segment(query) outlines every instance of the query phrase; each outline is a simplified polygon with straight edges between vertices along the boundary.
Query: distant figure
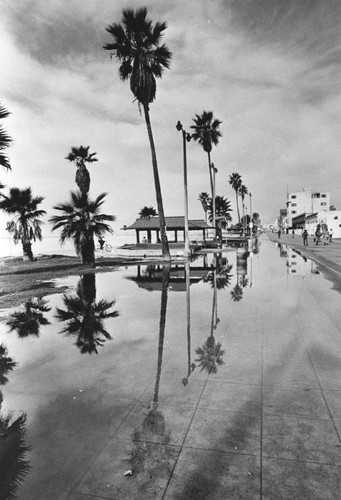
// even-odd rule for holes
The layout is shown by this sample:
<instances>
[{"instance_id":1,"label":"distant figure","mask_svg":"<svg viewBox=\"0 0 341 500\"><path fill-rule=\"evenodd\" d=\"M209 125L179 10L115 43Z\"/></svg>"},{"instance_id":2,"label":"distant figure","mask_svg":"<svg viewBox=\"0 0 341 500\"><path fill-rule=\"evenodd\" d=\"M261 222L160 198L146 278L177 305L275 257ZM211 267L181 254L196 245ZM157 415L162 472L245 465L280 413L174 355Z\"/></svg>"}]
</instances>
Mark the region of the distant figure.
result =
<instances>
[{"instance_id":1,"label":"distant figure","mask_svg":"<svg viewBox=\"0 0 341 500\"><path fill-rule=\"evenodd\" d=\"M295 232L294 227L292 230L292 238L294 238Z\"/></svg>"},{"instance_id":2,"label":"distant figure","mask_svg":"<svg viewBox=\"0 0 341 500\"><path fill-rule=\"evenodd\" d=\"M320 242L321 234L319 227L318 227L315 232L315 236L314 240L316 244L317 246L319 242Z\"/></svg>"},{"instance_id":3,"label":"distant figure","mask_svg":"<svg viewBox=\"0 0 341 500\"><path fill-rule=\"evenodd\" d=\"M147 240L145 236L144 235L142 242L143 244L147 244Z\"/></svg>"},{"instance_id":4,"label":"distant figure","mask_svg":"<svg viewBox=\"0 0 341 500\"><path fill-rule=\"evenodd\" d=\"M103 249L105 242L105 241L102 236L100 236L98 242L99 240L100 250L104 250Z\"/></svg>"},{"instance_id":5,"label":"distant figure","mask_svg":"<svg viewBox=\"0 0 341 500\"><path fill-rule=\"evenodd\" d=\"M278 237L280 240L281 236L281 229L278 229Z\"/></svg>"},{"instance_id":6,"label":"distant figure","mask_svg":"<svg viewBox=\"0 0 341 500\"><path fill-rule=\"evenodd\" d=\"M334 230L330 229L329 234L329 238L330 244L332 241L333 235L333 231Z\"/></svg>"},{"instance_id":7,"label":"distant figure","mask_svg":"<svg viewBox=\"0 0 341 500\"><path fill-rule=\"evenodd\" d=\"M306 229L304 229L302 233L303 242L304 246L308 246L308 233Z\"/></svg>"}]
</instances>

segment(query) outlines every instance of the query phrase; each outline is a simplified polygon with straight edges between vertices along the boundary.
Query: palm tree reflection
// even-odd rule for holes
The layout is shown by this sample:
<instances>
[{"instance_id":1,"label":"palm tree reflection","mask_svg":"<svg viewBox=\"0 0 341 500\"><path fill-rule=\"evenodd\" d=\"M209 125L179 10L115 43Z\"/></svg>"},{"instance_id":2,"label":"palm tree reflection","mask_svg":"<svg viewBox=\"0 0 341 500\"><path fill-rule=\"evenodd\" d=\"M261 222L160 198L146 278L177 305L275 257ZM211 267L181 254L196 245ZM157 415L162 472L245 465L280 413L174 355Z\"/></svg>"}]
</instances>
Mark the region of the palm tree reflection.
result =
<instances>
[{"instance_id":1,"label":"palm tree reflection","mask_svg":"<svg viewBox=\"0 0 341 500\"><path fill-rule=\"evenodd\" d=\"M214 333L220 320L219 319L217 313L217 294L218 284L229 283L232 276L229 274L233 265L229 265L226 259L217 259L216 269L211 272L213 276L212 282L213 284L213 300L212 305L211 328L210 335L202 346L197 348L195 351L198 356L199 357L195 360L201 368L201 371L206 370L210 373L216 373L219 366L223 364L223 360L222 358L225 351L221 347L220 342L216 343ZM217 269L222 277L219 281L216 278ZM221 287L225 289L225 286Z\"/></svg>"},{"instance_id":2,"label":"palm tree reflection","mask_svg":"<svg viewBox=\"0 0 341 500\"><path fill-rule=\"evenodd\" d=\"M11 413L5 416L0 412L0 438L1 442L0 451L0 498L8 500L16 498L15 492L29 471L29 463L25 458L26 453L31 449L27 442L26 429L26 414L22 414L13 422ZM0 346L0 385L6 384L8 380L7 376L15 367L16 363L12 358L8 356L7 348L2 343ZM3 402L3 396L0 390L0 411Z\"/></svg>"},{"instance_id":3,"label":"palm tree reflection","mask_svg":"<svg viewBox=\"0 0 341 500\"><path fill-rule=\"evenodd\" d=\"M103 346L106 340L112 339L111 335L104 327L104 319L118 317L118 311L112 309L115 304L115 300L109 301L103 299L96 303L96 291L95 274L84 274L80 279L77 287L76 296L64 295L63 299L66 310L57 308L56 317L60 322L68 321L67 326L60 332L73 336L77 336L76 344L82 353L86 353L90 354L94 353L98 354L97 348Z\"/></svg>"},{"instance_id":4,"label":"palm tree reflection","mask_svg":"<svg viewBox=\"0 0 341 500\"><path fill-rule=\"evenodd\" d=\"M146 461L152 452L151 443L156 442L167 444L170 440L170 432L166 430L166 425L164 415L160 410L158 404L163 354L165 332L168 294L170 275L170 265L163 265L161 301L159 329L157 368L154 389L153 400L140 428L136 428L133 433L133 438L134 446L131 453L130 460L131 467L135 473L142 472L146 467ZM170 453L168 447L160 447L160 459L156 461L159 468L170 465L168 461Z\"/></svg>"},{"instance_id":5,"label":"palm tree reflection","mask_svg":"<svg viewBox=\"0 0 341 500\"><path fill-rule=\"evenodd\" d=\"M50 324L49 320L45 318L44 313L48 312L52 309L47 304L46 300L40 298L36 299L31 299L24 304L24 311L19 310L13 313L8 320L6 324L10 327L9 332L16 331L19 337L22 338L32 335L39 336L40 326Z\"/></svg>"}]
</instances>

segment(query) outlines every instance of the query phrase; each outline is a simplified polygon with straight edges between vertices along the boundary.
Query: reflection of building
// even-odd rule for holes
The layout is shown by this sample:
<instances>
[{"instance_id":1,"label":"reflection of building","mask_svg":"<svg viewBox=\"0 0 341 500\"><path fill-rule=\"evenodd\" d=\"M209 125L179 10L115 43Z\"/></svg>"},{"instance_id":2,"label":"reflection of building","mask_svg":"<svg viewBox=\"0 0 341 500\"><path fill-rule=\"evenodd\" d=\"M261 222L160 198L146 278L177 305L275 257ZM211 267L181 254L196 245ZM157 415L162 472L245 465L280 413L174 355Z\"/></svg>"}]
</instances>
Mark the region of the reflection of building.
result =
<instances>
[{"instance_id":1,"label":"reflection of building","mask_svg":"<svg viewBox=\"0 0 341 500\"><path fill-rule=\"evenodd\" d=\"M128 279L136 282L139 287L147 289L149 291L158 291L162 290L163 265L139 265L137 268L137 276L129 276ZM186 291L186 264L183 264L171 266L169 282L169 289L173 291ZM197 283L203 279L212 268L204 264L203 266L191 266L190 269L189 279L191 284Z\"/></svg>"},{"instance_id":2,"label":"reflection of building","mask_svg":"<svg viewBox=\"0 0 341 500\"><path fill-rule=\"evenodd\" d=\"M315 262L309 259L303 257L292 249L293 248L287 247L287 271L289 275L297 276L305 278L310 277L314 274L317 274Z\"/></svg>"},{"instance_id":3,"label":"reflection of building","mask_svg":"<svg viewBox=\"0 0 341 500\"><path fill-rule=\"evenodd\" d=\"M317 212L326 211L330 211L330 193L322 192L314 192L309 188L287 194L287 224L290 228L293 224L293 219L304 214L307 215ZM296 220L297 225L299 221ZM296 227L302 227L301 225Z\"/></svg>"}]
</instances>

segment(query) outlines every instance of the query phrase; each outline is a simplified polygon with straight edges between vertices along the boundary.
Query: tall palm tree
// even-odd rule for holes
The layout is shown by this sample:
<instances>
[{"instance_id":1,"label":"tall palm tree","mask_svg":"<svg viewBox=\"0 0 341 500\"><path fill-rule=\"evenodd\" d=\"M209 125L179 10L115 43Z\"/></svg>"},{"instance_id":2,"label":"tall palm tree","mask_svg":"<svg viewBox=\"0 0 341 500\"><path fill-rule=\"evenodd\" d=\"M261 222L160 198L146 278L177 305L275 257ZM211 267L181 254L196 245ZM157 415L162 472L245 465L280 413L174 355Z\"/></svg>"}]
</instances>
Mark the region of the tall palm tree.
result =
<instances>
[{"instance_id":1,"label":"tall palm tree","mask_svg":"<svg viewBox=\"0 0 341 500\"><path fill-rule=\"evenodd\" d=\"M236 205L238 217L238 223L240 223L240 216L238 200L238 196L239 190L242 184L242 180L240 174L236 172L230 175L229 179L229 183L234 191L235 191L236 197Z\"/></svg>"},{"instance_id":2,"label":"tall palm tree","mask_svg":"<svg viewBox=\"0 0 341 500\"><path fill-rule=\"evenodd\" d=\"M227 221L233 220L230 214L231 210L230 202L224 197L219 195L215 197L215 215L218 220L216 224L217 233L218 239L222 239L222 229L226 229L227 225ZM212 224L213 218L213 209L214 211L212 200L210 197L208 205L209 220Z\"/></svg>"},{"instance_id":3,"label":"tall palm tree","mask_svg":"<svg viewBox=\"0 0 341 500\"><path fill-rule=\"evenodd\" d=\"M156 216L157 214L157 213L154 207L150 206L150 207L145 206L140 210L139 214L140 218L150 217L152 216Z\"/></svg>"},{"instance_id":4,"label":"tall palm tree","mask_svg":"<svg viewBox=\"0 0 341 500\"><path fill-rule=\"evenodd\" d=\"M160 227L160 232L163 256L164 260L170 260L170 255L167 235L160 181L159 176L156 153L149 112L149 104L154 101L156 94L156 78L161 78L164 68L169 69L172 54L162 40L163 33L167 26L165 22L158 22L154 24L147 16L147 8L140 8L135 11L131 9L123 9L121 24L115 23L107 27L106 31L113 37L113 42L104 45L104 49L111 51L120 62L119 75L122 80L130 79L130 88L138 103L143 107L146 125L150 144L156 196Z\"/></svg>"},{"instance_id":5,"label":"tall palm tree","mask_svg":"<svg viewBox=\"0 0 341 500\"><path fill-rule=\"evenodd\" d=\"M24 311L20 310L14 312L7 321L7 324L10 328L9 332L17 331L18 337L23 338L32 335L39 336L40 325L45 325L50 324L49 320L43 314L51 310L44 299L39 298L35 300L33 299L28 300L24 305Z\"/></svg>"},{"instance_id":6,"label":"tall palm tree","mask_svg":"<svg viewBox=\"0 0 341 500\"><path fill-rule=\"evenodd\" d=\"M105 197L106 193L100 194L95 200L91 200L88 195L84 195L78 192L71 192L71 202L66 203L55 206L54 209L64 213L63 214L52 216L49 221L53 224L52 230L61 229L60 241L62 245L68 238L72 240L76 249L77 255L81 256L82 263L91 267L95 266L95 251L94 235L98 238L107 232L112 233L112 228L103 221L114 221L116 216L99 213Z\"/></svg>"},{"instance_id":7,"label":"tall palm tree","mask_svg":"<svg viewBox=\"0 0 341 500\"><path fill-rule=\"evenodd\" d=\"M248 191L247 187L243 184L241 184L241 185L238 192L241 198L242 204L243 222L243 235L245 232L245 208L244 201L245 197L248 193Z\"/></svg>"},{"instance_id":8,"label":"tall palm tree","mask_svg":"<svg viewBox=\"0 0 341 500\"><path fill-rule=\"evenodd\" d=\"M71 151L65 159L69 160L71 162L75 162L77 168L75 180L82 194L86 194L89 192L90 184L90 176L89 172L86 167L85 163L91 163L99 160L95 157L97 153L89 153L90 146L85 147L81 146L79 147L72 147Z\"/></svg>"},{"instance_id":9,"label":"tall palm tree","mask_svg":"<svg viewBox=\"0 0 341 500\"><path fill-rule=\"evenodd\" d=\"M214 184L213 174L212 171L214 167L211 161L211 157L212 145L218 146L217 145L222 134L219 130L219 127L222 122L217 119L214 119L212 111L207 112L203 111L202 115L198 115L193 119L194 123L191 127L194 131L191 137L201 145L208 156L208 163L211 192L211 197L213 200L213 204L215 203ZM213 225L215 228L215 212L213 215Z\"/></svg>"},{"instance_id":10,"label":"tall palm tree","mask_svg":"<svg viewBox=\"0 0 341 500\"><path fill-rule=\"evenodd\" d=\"M0 203L0 209L6 213L15 216L7 226L8 231L13 235L15 245L20 241L22 243L24 260L28 260L33 261L32 245L31 241L42 240L42 234L41 227L42 221L39 219L47 212L37 208L44 198L39 196L33 198L31 188L27 188L22 190L18 188L11 188L8 196L2 196Z\"/></svg>"},{"instance_id":11,"label":"tall palm tree","mask_svg":"<svg viewBox=\"0 0 341 500\"><path fill-rule=\"evenodd\" d=\"M201 203L203 209L205 214L205 221L207 224L207 214L209 202L210 198L207 192L201 192L198 198Z\"/></svg>"},{"instance_id":12,"label":"tall palm tree","mask_svg":"<svg viewBox=\"0 0 341 500\"><path fill-rule=\"evenodd\" d=\"M82 354L86 353L90 354L94 353L98 354L97 348L103 346L105 341L112 338L110 334L104 327L104 319L110 318L118 316L118 311L112 309L115 304L115 300L109 301L103 299L96 303L96 295L95 274L84 274L79 281L77 289L77 296L64 295L63 299L66 309L56 308L56 318L62 322L67 322L66 326L61 333L77 336L76 344Z\"/></svg>"},{"instance_id":13,"label":"tall palm tree","mask_svg":"<svg viewBox=\"0 0 341 500\"><path fill-rule=\"evenodd\" d=\"M1 124L0 126L0 165L5 168L7 169L11 169L10 163L8 157L5 152L11 144L12 143L12 139L7 133L2 126ZM0 103L0 119L5 119L10 114Z\"/></svg>"}]
</instances>

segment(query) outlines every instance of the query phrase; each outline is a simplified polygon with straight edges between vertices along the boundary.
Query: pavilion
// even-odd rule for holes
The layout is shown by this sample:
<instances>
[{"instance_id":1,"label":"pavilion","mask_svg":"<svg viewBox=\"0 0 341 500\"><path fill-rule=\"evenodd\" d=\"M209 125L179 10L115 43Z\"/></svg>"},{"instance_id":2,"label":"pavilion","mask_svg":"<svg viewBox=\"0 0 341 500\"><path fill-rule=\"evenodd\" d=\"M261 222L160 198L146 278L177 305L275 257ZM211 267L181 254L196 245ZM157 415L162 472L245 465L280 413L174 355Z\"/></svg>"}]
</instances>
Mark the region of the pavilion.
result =
<instances>
[{"instance_id":1,"label":"pavilion","mask_svg":"<svg viewBox=\"0 0 341 500\"><path fill-rule=\"evenodd\" d=\"M136 243L141 245L140 237L141 233L145 233L148 244L160 242L160 235L159 216L152 216L150 217L145 217L139 218L131 225L122 227L123 230L136 230ZM184 216L174 216L172 217L165 217L166 224L166 228L169 240L178 243L179 239L179 233L184 237L179 241L183 242L185 238L185 220ZM189 231L202 231L202 237L205 241L205 232L209 229L214 229L203 220L199 219L197 220L188 220ZM173 233L174 238L171 237L171 233ZM156 235L152 238L153 233Z\"/></svg>"}]
</instances>

